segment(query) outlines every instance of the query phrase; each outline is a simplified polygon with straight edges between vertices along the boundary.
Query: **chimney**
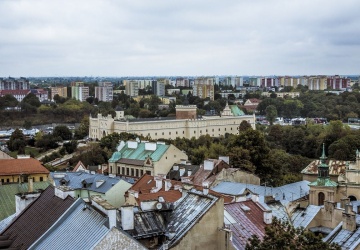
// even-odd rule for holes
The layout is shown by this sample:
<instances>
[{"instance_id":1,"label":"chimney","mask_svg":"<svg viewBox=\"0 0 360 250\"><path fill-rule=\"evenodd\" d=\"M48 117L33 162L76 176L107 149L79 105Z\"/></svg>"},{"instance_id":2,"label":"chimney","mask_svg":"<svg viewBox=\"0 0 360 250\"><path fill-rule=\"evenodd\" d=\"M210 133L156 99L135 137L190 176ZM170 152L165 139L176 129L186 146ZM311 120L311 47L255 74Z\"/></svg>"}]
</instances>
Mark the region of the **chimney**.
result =
<instances>
[{"instance_id":1,"label":"chimney","mask_svg":"<svg viewBox=\"0 0 360 250\"><path fill-rule=\"evenodd\" d=\"M179 170L179 166L178 165L174 165L173 168L174 171L178 171Z\"/></svg>"},{"instance_id":2,"label":"chimney","mask_svg":"<svg viewBox=\"0 0 360 250\"><path fill-rule=\"evenodd\" d=\"M213 170L214 166L214 161L212 160L204 160L204 170Z\"/></svg>"},{"instance_id":3,"label":"chimney","mask_svg":"<svg viewBox=\"0 0 360 250\"><path fill-rule=\"evenodd\" d=\"M41 192L36 192L38 193L26 193L24 194L20 193L15 195L16 211L16 215L17 215L21 212L31 203L38 197L41 195Z\"/></svg>"},{"instance_id":4,"label":"chimney","mask_svg":"<svg viewBox=\"0 0 360 250\"><path fill-rule=\"evenodd\" d=\"M252 201L255 202L259 202L259 196L255 194L254 193L251 197Z\"/></svg>"},{"instance_id":5,"label":"chimney","mask_svg":"<svg viewBox=\"0 0 360 250\"><path fill-rule=\"evenodd\" d=\"M203 193L204 195L208 195L209 191L209 182L203 182L202 187L203 185Z\"/></svg>"},{"instance_id":6,"label":"chimney","mask_svg":"<svg viewBox=\"0 0 360 250\"><path fill-rule=\"evenodd\" d=\"M342 213L342 221L343 223L342 228L353 232L356 230L356 215L352 210L352 206L351 204L347 204L345 207L345 212Z\"/></svg>"},{"instance_id":7,"label":"chimney","mask_svg":"<svg viewBox=\"0 0 360 250\"><path fill-rule=\"evenodd\" d=\"M133 206L122 206L121 209L121 225L123 230L133 230L134 228L134 215Z\"/></svg>"},{"instance_id":8,"label":"chimney","mask_svg":"<svg viewBox=\"0 0 360 250\"><path fill-rule=\"evenodd\" d=\"M272 222L272 211L270 210L265 210L263 214L264 218L264 223L267 224L271 224Z\"/></svg>"},{"instance_id":9,"label":"chimney","mask_svg":"<svg viewBox=\"0 0 360 250\"><path fill-rule=\"evenodd\" d=\"M33 178L29 178L28 181L28 192L33 192L34 191L33 184Z\"/></svg>"},{"instance_id":10,"label":"chimney","mask_svg":"<svg viewBox=\"0 0 360 250\"><path fill-rule=\"evenodd\" d=\"M341 198L340 200L341 208L345 209L345 205L349 203L350 201L350 199L348 198Z\"/></svg>"},{"instance_id":11,"label":"chimney","mask_svg":"<svg viewBox=\"0 0 360 250\"><path fill-rule=\"evenodd\" d=\"M192 175L192 171L190 170L187 171L187 176L191 176Z\"/></svg>"},{"instance_id":12,"label":"chimney","mask_svg":"<svg viewBox=\"0 0 360 250\"><path fill-rule=\"evenodd\" d=\"M116 227L117 223L117 214L116 216L117 211L115 207L110 204L104 199L99 195L93 195L90 200L95 202L92 202L92 206L93 206L98 209L102 212L108 216L109 222L109 229Z\"/></svg>"},{"instance_id":13,"label":"chimney","mask_svg":"<svg viewBox=\"0 0 360 250\"><path fill-rule=\"evenodd\" d=\"M165 191L169 191L172 186L171 181L170 179L166 179L165 182Z\"/></svg>"},{"instance_id":14,"label":"chimney","mask_svg":"<svg viewBox=\"0 0 360 250\"><path fill-rule=\"evenodd\" d=\"M75 194L74 190L67 186L57 186L59 187L55 187L55 196L56 196L64 200L68 195L69 195L74 198L75 198Z\"/></svg>"},{"instance_id":15,"label":"chimney","mask_svg":"<svg viewBox=\"0 0 360 250\"><path fill-rule=\"evenodd\" d=\"M156 182L156 187L157 189L161 189L162 187L162 178L157 176L155 177L154 178Z\"/></svg>"}]
</instances>

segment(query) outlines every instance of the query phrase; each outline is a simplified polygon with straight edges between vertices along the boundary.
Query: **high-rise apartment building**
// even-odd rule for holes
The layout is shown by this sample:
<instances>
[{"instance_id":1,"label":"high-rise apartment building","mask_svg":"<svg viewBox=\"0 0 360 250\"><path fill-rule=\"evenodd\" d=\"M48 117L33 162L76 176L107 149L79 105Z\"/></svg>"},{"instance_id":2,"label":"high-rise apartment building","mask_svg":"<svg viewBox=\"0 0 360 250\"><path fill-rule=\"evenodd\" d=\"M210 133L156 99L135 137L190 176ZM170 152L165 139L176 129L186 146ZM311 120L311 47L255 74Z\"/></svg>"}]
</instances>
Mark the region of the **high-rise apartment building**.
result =
<instances>
[{"instance_id":1,"label":"high-rise apartment building","mask_svg":"<svg viewBox=\"0 0 360 250\"><path fill-rule=\"evenodd\" d=\"M202 98L210 98L210 100L214 100L214 96L215 92L214 89L214 85L215 79L211 77L198 77L200 78L196 78L195 81L193 88L193 95Z\"/></svg>"},{"instance_id":2,"label":"high-rise apartment building","mask_svg":"<svg viewBox=\"0 0 360 250\"><path fill-rule=\"evenodd\" d=\"M138 96L139 90L139 82L136 80L124 80L123 82L125 86L125 94L131 96Z\"/></svg>"},{"instance_id":3,"label":"high-rise apartment building","mask_svg":"<svg viewBox=\"0 0 360 250\"><path fill-rule=\"evenodd\" d=\"M67 87L53 87L49 88L51 89L51 100L54 100L54 96L57 95L61 96L59 97L67 98Z\"/></svg>"},{"instance_id":4,"label":"high-rise apartment building","mask_svg":"<svg viewBox=\"0 0 360 250\"><path fill-rule=\"evenodd\" d=\"M157 96L165 96L165 83L162 81L154 81L153 80L152 85L153 94Z\"/></svg>"},{"instance_id":5,"label":"high-rise apartment building","mask_svg":"<svg viewBox=\"0 0 360 250\"><path fill-rule=\"evenodd\" d=\"M84 83L82 82L75 82L71 83L71 92L72 98L74 98L77 100L82 101L86 101L86 100L89 96L89 87L84 86Z\"/></svg>"},{"instance_id":6,"label":"high-rise apartment building","mask_svg":"<svg viewBox=\"0 0 360 250\"><path fill-rule=\"evenodd\" d=\"M101 82L98 84L100 85L95 87L95 99L96 97L99 101L110 102L113 100L113 84L110 82Z\"/></svg>"}]
</instances>

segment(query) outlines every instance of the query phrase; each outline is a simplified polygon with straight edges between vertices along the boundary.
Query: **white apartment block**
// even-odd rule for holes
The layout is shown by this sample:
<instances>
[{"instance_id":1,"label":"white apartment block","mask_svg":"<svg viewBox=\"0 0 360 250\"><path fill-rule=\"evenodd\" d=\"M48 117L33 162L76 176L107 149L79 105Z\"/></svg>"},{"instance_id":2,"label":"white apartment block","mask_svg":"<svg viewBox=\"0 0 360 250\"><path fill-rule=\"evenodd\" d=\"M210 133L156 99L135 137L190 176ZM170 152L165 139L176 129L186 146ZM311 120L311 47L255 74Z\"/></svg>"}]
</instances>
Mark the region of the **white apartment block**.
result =
<instances>
[{"instance_id":1,"label":"white apartment block","mask_svg":"<svg viewBox=\"0 0 360 250\"><path fill-rule=\"evenodd\" d=\"M139 88L139 82L136 80L127 80L125 81L124 79L125 89L125 94L131 96L138 96Z\"/></svg>"},{"instance_id":2,"label":"white apartment block","mask_svg":"<svg viewBox=\"0 0 360 250\"><path fill-rule=\"evenodd\" d=\"M110 82L101 82L98 87L97 85L95 88L95 99L96 97L99 101L110 102L113 100L113 84Z\"/></svg>"}]
</instances>

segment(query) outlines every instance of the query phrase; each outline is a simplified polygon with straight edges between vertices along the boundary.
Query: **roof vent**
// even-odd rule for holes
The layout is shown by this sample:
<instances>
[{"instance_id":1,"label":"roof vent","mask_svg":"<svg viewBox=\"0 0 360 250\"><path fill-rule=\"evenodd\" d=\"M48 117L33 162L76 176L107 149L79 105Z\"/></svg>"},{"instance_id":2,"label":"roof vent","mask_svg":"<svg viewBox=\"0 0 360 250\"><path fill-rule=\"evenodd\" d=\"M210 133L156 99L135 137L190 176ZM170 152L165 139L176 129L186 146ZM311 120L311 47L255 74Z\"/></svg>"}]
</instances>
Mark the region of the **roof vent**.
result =
<instances>
[{"instance_id":1,"label":"roof vent","mask_svg":"<svg viewBox=\"0 0 360 250\"><path fill-rule=\"evenodd\" d=\"M244 205L242 205L240 206L243 211L248 212L251 210L248 206Z\"/></svg>"}]
</instances>

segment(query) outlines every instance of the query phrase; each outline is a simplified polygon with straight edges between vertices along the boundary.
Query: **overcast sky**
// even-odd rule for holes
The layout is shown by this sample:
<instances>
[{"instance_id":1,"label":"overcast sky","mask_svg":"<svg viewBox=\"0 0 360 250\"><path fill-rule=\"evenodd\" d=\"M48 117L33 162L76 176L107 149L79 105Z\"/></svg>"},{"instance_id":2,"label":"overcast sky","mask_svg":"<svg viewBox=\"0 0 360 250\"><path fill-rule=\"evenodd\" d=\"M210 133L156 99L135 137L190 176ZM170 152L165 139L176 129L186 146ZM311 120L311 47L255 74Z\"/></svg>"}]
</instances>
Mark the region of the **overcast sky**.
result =
<instances>
[{"instance_id":1,"label":"overcast sky","mask_svg":"<svg viewBox=\"0 0 360 250\"><path fill-rule=\"evenodd\" d=\"M0 77L37 76L130 76L211 75L262 75L359 74L360 58L360 0L224 0L220 1L202 0L131 0L127 1L87 0L0 0Z\"/></svg>"}]
</instances>

